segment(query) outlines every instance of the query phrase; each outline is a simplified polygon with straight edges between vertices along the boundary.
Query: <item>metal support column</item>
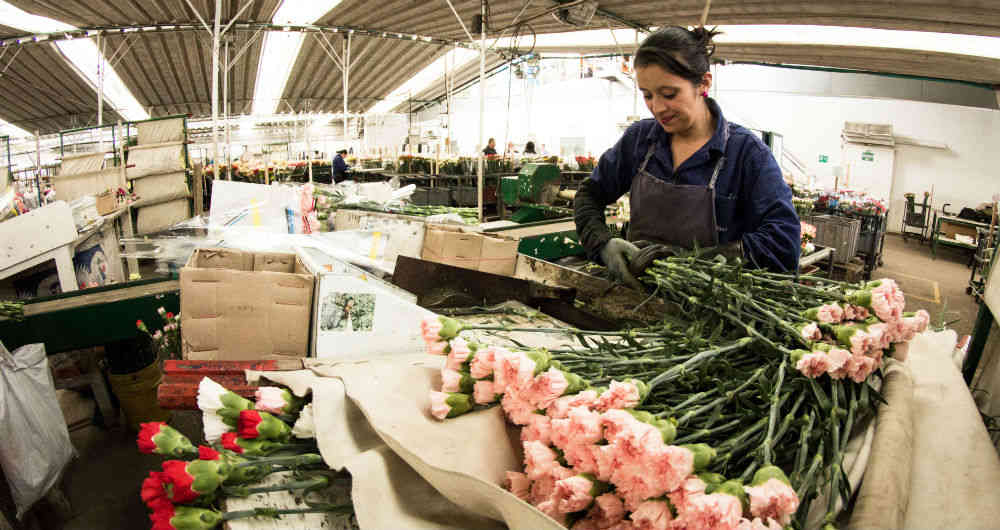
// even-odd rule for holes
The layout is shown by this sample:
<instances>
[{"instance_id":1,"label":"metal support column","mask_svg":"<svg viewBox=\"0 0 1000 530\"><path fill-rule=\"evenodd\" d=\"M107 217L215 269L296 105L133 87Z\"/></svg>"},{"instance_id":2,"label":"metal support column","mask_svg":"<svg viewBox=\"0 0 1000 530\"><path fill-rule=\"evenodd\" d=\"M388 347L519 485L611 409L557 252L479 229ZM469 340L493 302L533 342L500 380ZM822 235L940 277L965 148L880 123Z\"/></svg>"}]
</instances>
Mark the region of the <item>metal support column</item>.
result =
<instances>
[{"instance_id":1,"label":"metal support column","mask_svg":"<svg viewBox=\"0 0 1000 530\"><path fill-rule=\"evenodd\" d=\"M35 176L36 190L38 197L38 202L40 208L43 204L43 197L40 183L42 167L41 169L40 139L39 132L37 129L35 133L36 153L36 174ZM9 139L8 141L8 154L9 152ZM10 169L8 165L8 172Z\"/></svg>"},{"instance_id":2,"label":"metal support column","mask_svg":"<svg viewBox=\"0 0 1000 530\"><path fill-rule=\"evenodd\" d=\"M226 160L226 174L231 180L232 162L231 152L230 115L229 99L230 55L228 38L224 44L223 93L223 109L226 150L225 158Z\"/></svg>"},{"instance_id":3,"label":"metal support column","mask_svg":"<svg viewBox=\"0 0 1000 530\"><path fill-rule=\"evenodd\" d=\"M213 163L215 169L214 174L218 179L221 164L219 162L219 145L218 128L219 106L220 60L221 22L222 1L216 0L215 5L216 9L214 21L212 56L212 100L211 104L212 120L212 134L214 149Z\"/></svg>"},{"instance_id":4,"label":"metal support column","mask_svg":"<svg viewBox=\"0 0 1000 530\"><path fill-rule=\"evenodd\" d=\"M98 129L96 129L99 136L98 145L99 150L103 152L104 148L103 133L103 129L99 126L103 125L104 84L105 75L104 48L106 41L99 32L97 36L97 57L98 97L97 120Z\"/></svg>"},{"instance_id":5,"label":"metal support column","mask_svg":"<svg viewBox=\"0 0 1000 530\"><path fill-rule=\"evenodd\" d=\"M485 145L485 101L486 93L485 84L486 16L486 0L481 0L480 51L479 78L480 105L479 106L479 157L477 187L478 217L480 223L484 222L484 207L483 209L484 190L485 156L483 152Z\"/></svg>"},{"instance_id":6,"label":"metal support column","mask_svg":"<svg viewBox=\"0 0 1000 530\"><path fill-rule=\"evenodd\" d=\"M343 115L344 133L345 147L349 140L348 127L348 104L349 78L351 66L351 42L352 36L349 32L343 42L342 60L343 102Z\"/></svg>"}]
</instances>

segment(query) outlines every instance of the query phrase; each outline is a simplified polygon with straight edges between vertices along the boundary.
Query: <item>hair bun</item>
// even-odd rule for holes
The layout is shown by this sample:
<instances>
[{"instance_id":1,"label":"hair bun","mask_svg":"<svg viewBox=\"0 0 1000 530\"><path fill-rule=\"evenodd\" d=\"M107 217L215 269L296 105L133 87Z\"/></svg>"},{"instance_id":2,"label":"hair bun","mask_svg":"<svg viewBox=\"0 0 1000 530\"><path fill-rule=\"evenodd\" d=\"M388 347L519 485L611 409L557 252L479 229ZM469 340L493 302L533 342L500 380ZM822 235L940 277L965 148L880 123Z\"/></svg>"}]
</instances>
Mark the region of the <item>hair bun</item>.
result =
<instances>
[{"instance_id":1,"label":"hair bun","mask_svg":"<svg viewBox=\"0 0 1000 530\"><path fill-rule=\"evenodd\" d=\"M709 58L715 53L715 44L712 42L715 36L721 33L717 28L708 29L704 26L699 26L690 31L691 35L695 39L699 46L705 49L706 53Z\"/></svg>"}]
</instances>

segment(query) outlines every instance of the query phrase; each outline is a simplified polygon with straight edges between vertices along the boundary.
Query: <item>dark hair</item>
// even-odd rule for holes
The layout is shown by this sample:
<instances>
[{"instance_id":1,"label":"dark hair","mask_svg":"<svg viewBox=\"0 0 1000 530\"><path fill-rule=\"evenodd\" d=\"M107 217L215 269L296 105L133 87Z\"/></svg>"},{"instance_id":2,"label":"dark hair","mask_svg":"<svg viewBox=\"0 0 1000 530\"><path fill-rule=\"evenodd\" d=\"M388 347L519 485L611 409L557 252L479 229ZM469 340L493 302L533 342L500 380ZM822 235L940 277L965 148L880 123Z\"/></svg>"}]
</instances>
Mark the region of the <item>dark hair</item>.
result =
<instances>
[{"instance_id":1,"label":"dark hair","mask_svg":"<svg viewBox=\"0 0 1000 530\"><path fill-rule=\"evenodd\" d=\"M487 143L490 143L495 142L495 138L491 138L493 137L489 138Z\"/></svg>"},{"instance_id":2,"label":"dark hair","mask_svg":"<svg viewBox=\"0 0 1000 530\"><path fill-rule=\"evenodd\" d=\"M526 144L524 153L525 152L526 153L534 154L535 152L535 146L533 142L529 140Z\"/></svg>"},{"instance_id":3,"label":"dark hair","mask_svg":"<svg viewBox=\"0 0 1000 530\"><path fill-rule=\"evenodd\" d=\"M672 73L697 85L701 83L705 73L709 71L710 59L716 49L711 40L720 32L715 29L708 29L702 26L691 30L678 26L667 26L648 36L637 49L634 61L635 68L657 65Z\"/></svg>"},{"instance_id":4,"label":"dark hair","mask_svg":"<svg viewBox=\"0 0 1000 530\"><path fill-rule=\"evenodd\" d=\"M337 151L337 154L346 154L349 152L345 149L342 149Z\"/></svg>"}]
</instances>

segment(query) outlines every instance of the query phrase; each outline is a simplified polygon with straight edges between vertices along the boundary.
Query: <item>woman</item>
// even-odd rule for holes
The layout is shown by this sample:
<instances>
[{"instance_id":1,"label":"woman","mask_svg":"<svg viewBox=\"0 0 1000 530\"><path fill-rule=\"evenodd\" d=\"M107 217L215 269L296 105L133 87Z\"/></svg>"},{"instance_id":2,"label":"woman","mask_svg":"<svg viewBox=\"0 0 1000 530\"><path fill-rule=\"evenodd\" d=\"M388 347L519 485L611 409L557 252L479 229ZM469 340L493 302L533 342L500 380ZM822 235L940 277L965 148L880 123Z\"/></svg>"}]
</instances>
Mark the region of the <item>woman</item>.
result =
<instances>
[{"instance_id":1,"label":"woman","mask_svg":"<svg viewBox=\"0 0 1000 530\"><path fill-rule=\"evenodd\" d=\"M533 154L531 155L537 154L535 150L535 145L533 141L528 141L525 146L525 148L523 154Z\"/></svg>"},{"instance_id":2,"label":"woman","mask_svg":"<svg viewBox=\"0 0 1000 530\"><path fill-rule=\"evenodd\" d=\"M653 118L634 123L611 149L604 153L590 178L582 183L575 199L575 219L580 240L593 260L605 263L613 278L636 288L641 287L636 278L653 259L671 254L680 247L707 249L712 253L743 258L749 265L779 271L796 270L800 249L800 223L791 201L792 195L769 148L747 129L727 121L717 103L707 96L713 79L708 67L715 31L699 28L666 27L647 37L636 53L634 61L638 84ZM631 214L628 240L610 237L604 217L605 207L616 200L629 191Z\"/></svg>"},{"instance_id":3,"label":"woman","mask_svg":"<svg viewBox=\"0 0 1000 530\"><path fill-rule=\"evenodd\" d=\"M497 155L496 147L496 143L494 138L489 138L487 147L483 148L483 154L487 156L493 155Z\"/></svg>"}]
</instances>

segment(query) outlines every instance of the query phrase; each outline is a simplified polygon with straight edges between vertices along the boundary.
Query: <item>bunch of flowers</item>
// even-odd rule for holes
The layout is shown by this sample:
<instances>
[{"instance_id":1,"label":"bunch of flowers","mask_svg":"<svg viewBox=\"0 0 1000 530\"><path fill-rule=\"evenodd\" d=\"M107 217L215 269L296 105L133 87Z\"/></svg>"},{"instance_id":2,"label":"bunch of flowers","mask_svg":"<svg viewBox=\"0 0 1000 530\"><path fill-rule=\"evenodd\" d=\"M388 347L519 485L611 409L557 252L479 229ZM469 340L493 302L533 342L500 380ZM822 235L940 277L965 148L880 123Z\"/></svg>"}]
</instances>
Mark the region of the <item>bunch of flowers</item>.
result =
<instances>
[{"instance_id":1,"label":"bunch of flowers","mask_svg":"<svg viewBox=\"0 0 1000 530\"><path fill-rule=\"evenodd\" d=\"M214 448L203 445L196 448L187 437L163 422L143 423L136 442L140 452L175 458L163 462L160 470L151 471L142 484L141 497L150 510L153 530L193 530L217 528L227 520L252 517L278 517L282 515L316 512L352 513L352 506L336 506L304 500L307 507L284 510L264 509L224 512L218 508L225 497L245 497L252 494L286 490L307 493L327 488L330 479L324 474L308 474L308 470L324 468L322 457L315 453L315 445L288 442L290 433L302 438L314 438L310 403L303 407L303 400L290 394L286 388L262 387L257 392L257 403L252 403L205 377L199 389L199 405L207 415L229 418L234 410L239 432L225 432ZM296 470L296 481L275 486L254 486L274 471ZM294 429L279 416L295 423ZM280 455L264 457L280 450Z\"/></svg>"},{"instance_id":2,"label":"bunch of flowers","mask_svg":"<svg viewBox=\"0 0 1000 530\"><path fill-rule=\"evenodd\" d=\"M143 320L136 320L136 325L137 329L148 336L152 343L154 352L158 360L177 359L181 359L181 347L180 314L175 314L167 311L161 306L157 311L164 324L161 328L151 332Z\"/></svg>"},{"instance_id":3,"label":"bunch of flowers","mask_svg":"<svg viewBox=\"0 0 1000 530\"><path fill-rule=\"evenodd\" d=\"M857 286L814 277L801 284L791 276L745 269L738 263L692 257L670 258L656 262L641 279L675 309L657 327L616 332L472 325L442 316L421 323L428 353L445 356L441 388L430 391L430 414L443 420L499 404L510 422L521 427L524 467L507 473L505 488L565 526L576 529L735 529L801 527L812 502L822 490L831 493L825 522L833 523L837 499L848 500L853 492L842 471L842 457L856 421L874 414L877 391L869 385L887 355L904 355L905 341L927 327L927 312L903 313L904 295L890 279ZM580 344L546 351L526 346L513 350L474 343L464 333L474 330L562 333Z\"/></svg>"},{"instance_id":4,"label":"bunch of flowers","mask_svg":"<svg viewBox=\"0 0 1000 530\"><path fill-rule=\"evenodd\" d=\"M576 156L575 158L578 168L582 171L592 171L595 166L595 158L592 156Z\"/></svg>"},{"instance_id":5,"label":"bunch of flowers","mask_svg":"<svg viewBox=\"0 0 1000 530\"><path fill-rule=\"evenodd\" d=\"M815 246L813 243L816 237L816 227L813 225L805 222L801 222L801 241L802 255L804 256L810 254L815 250Z\"/></svg>"}]
</instances>

